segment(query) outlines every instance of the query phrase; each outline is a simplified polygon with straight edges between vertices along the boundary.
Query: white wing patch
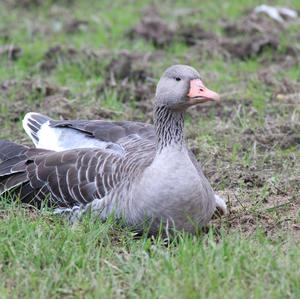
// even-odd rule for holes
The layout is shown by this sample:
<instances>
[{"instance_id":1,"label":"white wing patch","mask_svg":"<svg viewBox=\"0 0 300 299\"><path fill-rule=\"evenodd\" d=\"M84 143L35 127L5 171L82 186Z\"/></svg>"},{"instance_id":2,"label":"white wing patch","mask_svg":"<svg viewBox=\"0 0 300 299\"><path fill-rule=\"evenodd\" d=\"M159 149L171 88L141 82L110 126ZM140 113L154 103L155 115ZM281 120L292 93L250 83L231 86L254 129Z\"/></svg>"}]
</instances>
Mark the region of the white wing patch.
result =
<instances>
[{"instance_id":1,"label":"white wing patch","mask_svg":"<svg viewBox=\"0 0 300 299\"><path fill-rule=\"evenodd\" d=\"M28 124L29 122L28 120L32 117L30 116L34 113L29 112L31 113L27 113L24 117L23 121L22 122L23 127L26 133L31 139L33 142L36 147L37 145L37 140L32 136L35 134L30 128ZM38 131L38 128L37 129Z\"/></svg>"},{"instance_id":2,"label":"white wing patch","mask_svg":"<svg viewBox=\"0 0 300 299\"><path fill-rule=\"evenodd\" d=\"M36 147L38 148L56 151L61 151L73 149L84 148L96 148L104 150L107 152L113 153L121 155L125 153L124 147L118 143L112 143L114 142L100 140L86 133L72 128L64 127L55 127L51 125L51 119L41 114L32 112L26 114L23 120L23 127L28 136L30 137Z\"/></svg>"},{"instance_id":3,"label":"white wing patch","mask_svg":"<svg viewBox=\"0 0 300 299\"><path fill-rule=\"evenodd\" d=\"M117 145L110 142L101 141L70 128L57 128L49 126L49 121L42 125L40 130L37 133L38 138L39 140L35 147L45 149L56 151L62 151L71 149L86 148L92 148L109 149L114 151L119 150L123 151L122 147Z\"/></svg>"}]
</instances>

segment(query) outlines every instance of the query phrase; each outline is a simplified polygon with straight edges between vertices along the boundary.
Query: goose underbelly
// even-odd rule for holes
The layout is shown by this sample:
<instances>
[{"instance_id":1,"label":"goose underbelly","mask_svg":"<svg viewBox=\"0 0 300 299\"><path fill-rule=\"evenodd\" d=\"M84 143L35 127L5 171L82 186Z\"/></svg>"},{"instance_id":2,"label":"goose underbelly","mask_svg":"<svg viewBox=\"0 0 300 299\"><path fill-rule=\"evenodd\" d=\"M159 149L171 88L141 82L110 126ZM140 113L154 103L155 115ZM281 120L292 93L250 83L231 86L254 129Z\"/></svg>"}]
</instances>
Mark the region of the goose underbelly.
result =
<instances>
[{"instance_id":1,"label":"goose underbelly","mask_svg":"<svg viewBox=\"0 0 300 299\"><path fill-rule=\"evenodd\" d=\"M159 222L167 220L173 223L177 229L183 229L189 231L193 231L196 226L205 226L210 219L215 208L215 202L213 192L207 181L202 181L196 168L190 159L186 149L180 150L171 149L164 149L161 153L157 155L153 162L145 171L141 180L136 189L136 194L135 207L132 208L137 212L144 211L149 216Z\"/></svg>"}]
</instances>

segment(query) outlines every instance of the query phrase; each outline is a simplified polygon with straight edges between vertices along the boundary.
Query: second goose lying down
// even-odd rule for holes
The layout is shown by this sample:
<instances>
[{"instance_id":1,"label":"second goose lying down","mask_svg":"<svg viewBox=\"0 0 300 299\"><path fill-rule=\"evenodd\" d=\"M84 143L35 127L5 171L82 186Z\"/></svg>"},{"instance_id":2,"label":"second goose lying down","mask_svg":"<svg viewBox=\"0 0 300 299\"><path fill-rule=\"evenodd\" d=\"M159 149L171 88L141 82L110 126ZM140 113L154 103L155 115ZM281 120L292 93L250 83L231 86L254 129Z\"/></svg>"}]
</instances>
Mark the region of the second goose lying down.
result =
<instances>
[{"instance_id":1,"label":"second goose lying down","mask_svg":"<svg viewBox=\"0 0 300 299\"><path fill-rule=\"evenodd\" d=\"M0 194L8 191L17 192L23 202L39 205L45 200L56 206L58 212L70 212L77 217L89 209L103 220L113 213L115 217L120 218L128 225L142 230L146 221L150 228L150 233L155 234L160 226L193 232L208 223L217 208L226 213L226 204L222 199L215 195L209 183L203 174L194 156L186 146L183 133L184 113L188 107L210 101L219 101L219 95L204 86L197 71L191 67L183 65L176 65L166 69L157 86L154 113L154 125L132 122L76 121L54 121L40 114L31 113L24 119L24 126L38 148L32 149L6 141L0 141Z\"/></svg>"}]
</instances>

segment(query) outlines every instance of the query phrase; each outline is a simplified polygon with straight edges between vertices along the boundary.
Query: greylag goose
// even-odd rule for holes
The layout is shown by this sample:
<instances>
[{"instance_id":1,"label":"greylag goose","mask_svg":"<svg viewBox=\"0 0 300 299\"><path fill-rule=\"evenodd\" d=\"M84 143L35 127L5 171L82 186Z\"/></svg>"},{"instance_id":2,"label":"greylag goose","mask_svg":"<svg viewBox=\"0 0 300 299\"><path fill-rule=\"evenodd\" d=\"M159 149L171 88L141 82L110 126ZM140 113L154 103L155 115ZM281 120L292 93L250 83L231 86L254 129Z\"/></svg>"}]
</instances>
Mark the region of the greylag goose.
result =
<instances>
[{"instance_id":1,"label":"greylag goose","mask_svg":"<svg viewBox=\"0 0 300 299\"><path fill-rule=\"evenodd\" d=\"M183 130L185 110L191 106L209 101L219 101L219 95L204 86L197 71L193 67L182 65L175 65L166 70L157 85L154 110L154 125L134 122L76 121L54 121L40 114L30 113L25 117L24 126L38 148L30 148L7 141L0 141L0 194L11 191L18 195L22 202L39 205L46 200L56 207L56 212L68 212L76 218L90 210L104 221L111 214L140 231L147 225L150 233L155 234L163 224L166 230L174 229L193 232L208 223L217 208L226 213L226 203L215 194L192 153L188 149L185 142Z\"/></svg>"}]
</instances>

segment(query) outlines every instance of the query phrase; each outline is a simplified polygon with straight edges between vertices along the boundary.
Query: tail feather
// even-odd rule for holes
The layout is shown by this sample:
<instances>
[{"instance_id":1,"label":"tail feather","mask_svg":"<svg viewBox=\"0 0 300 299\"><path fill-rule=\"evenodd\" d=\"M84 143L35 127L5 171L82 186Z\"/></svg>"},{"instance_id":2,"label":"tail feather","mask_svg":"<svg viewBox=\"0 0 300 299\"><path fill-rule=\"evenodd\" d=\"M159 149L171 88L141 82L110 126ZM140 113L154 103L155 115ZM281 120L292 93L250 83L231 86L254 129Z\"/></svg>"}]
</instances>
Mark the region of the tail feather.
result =
<instances>
[{"instance_id":1,"label":"tail feather","mask_svg":"<svg viewBox=\"0 0 300 299\"><path fill-rule=\"evenodd\" d=\"M19 185L28 180L25 170L25 162L27 158L25 153L28 149L27 147L3 140L0 140L0 156L2 163L0 163L0 194L10 189ZM23 164L21 168L21 164Z\"/></svg>"},{"instance_id":2,"label":"tail feather","mask_svg":"<svg viewBox=\"0 0 300 299\"><path fill-rule=\"evenodd\" d=\"M13 200L18 198L24 203L29 203L37 206L41 206L41 200L47 196L47 185L38 185L38 181L33 185L29 178L30 174L30 166L36 156L44 154L47 150L38 149L34 148L30 148L7 141L0 140L0 157L2 161L0 161L0 195L8 195Z\"/></svg>"},{"instance_id":3,"label":"tail feather","mask_svg":"<svg viewBox=\"0 0 300 299\"><path fill-rule=\"evenodd\" d=\"M32 112L26 114L23 120L23 127L28 136L32 139L33 143L37 146L39 139L38 133L41 128L41 126L47 122L52 120L52 119L48 117L38 113Z\"/></svg>"}]
</instances>

